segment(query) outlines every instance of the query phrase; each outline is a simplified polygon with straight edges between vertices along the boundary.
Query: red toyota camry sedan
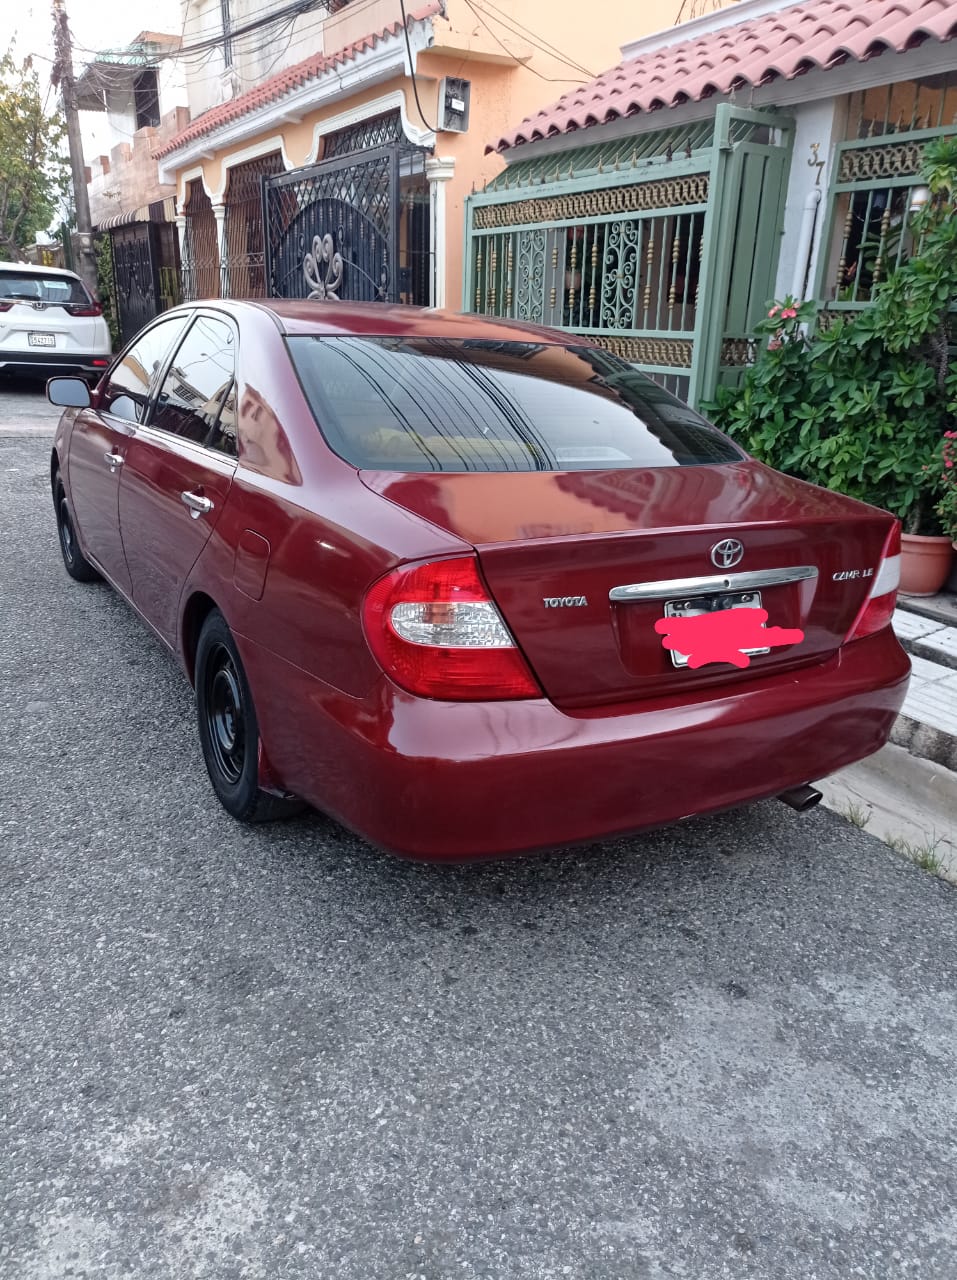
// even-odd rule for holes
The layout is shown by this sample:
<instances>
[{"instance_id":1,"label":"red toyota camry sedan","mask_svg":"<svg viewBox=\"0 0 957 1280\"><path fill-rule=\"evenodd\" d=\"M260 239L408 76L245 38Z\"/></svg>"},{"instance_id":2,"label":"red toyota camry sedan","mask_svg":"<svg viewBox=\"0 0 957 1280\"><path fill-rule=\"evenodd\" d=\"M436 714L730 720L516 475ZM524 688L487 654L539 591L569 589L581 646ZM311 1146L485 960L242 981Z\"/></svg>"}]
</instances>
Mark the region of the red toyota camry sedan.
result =
<instances>
[{"instance_id":1,"label":"red toyota camry sedan","mask_svg":"<svg viewBox=\"0 0 957 1280\"><path fill-rule=\"evenodd\" d=\"M875 751L886 741L906 690L910 666L891 629L899 569L899 527L889 514L787 477L757 462L685 405L599 346L555 331L399 306L217 301L167 311L126 347L92 393L80 379L52 379L49 398L66 408L55 437L50 474L63 559L73 579L106 578L180 659L195 687L200 741L212 784L225 809L241 821L265 820L311 804L377 844L406 856L443 861L492 856L611 836L779 795L799 806L817 797L809 783Z\"/></svg>"}]
</instances>

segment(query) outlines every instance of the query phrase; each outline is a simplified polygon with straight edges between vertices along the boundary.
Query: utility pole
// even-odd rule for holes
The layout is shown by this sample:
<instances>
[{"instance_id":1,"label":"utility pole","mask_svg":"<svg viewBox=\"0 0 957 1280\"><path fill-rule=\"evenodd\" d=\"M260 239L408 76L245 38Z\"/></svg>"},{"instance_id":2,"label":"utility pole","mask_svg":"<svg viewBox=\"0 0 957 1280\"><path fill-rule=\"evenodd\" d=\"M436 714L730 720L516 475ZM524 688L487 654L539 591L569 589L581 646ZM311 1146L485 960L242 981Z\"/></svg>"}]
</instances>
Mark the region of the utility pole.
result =
<instances>
[{"instance_id":1,"label":"utility pole","mask_svg":"<svg viewBox=\"0 0 957 1280\"><path fill-rule=\"evenodd\" d=\"M68 139L77 227L75 239L78 273L96 297L98 292L96 256L93 247L92 231L81 134L78 113L72 54L72 46L68 20L63 0L53 0L54 38L56 59L54 73L60 87Z\"/></svg>"}]
</instances>

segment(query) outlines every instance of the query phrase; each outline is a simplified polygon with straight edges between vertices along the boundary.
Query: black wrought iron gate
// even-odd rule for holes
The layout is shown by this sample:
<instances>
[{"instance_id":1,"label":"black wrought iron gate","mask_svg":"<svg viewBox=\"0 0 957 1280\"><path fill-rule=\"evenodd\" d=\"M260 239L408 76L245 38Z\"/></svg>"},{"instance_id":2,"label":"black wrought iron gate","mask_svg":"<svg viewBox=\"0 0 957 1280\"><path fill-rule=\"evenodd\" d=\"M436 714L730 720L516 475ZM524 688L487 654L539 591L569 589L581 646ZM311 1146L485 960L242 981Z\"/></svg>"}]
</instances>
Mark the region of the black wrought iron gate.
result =
<instances>
[{"instance_id":1,"label":"black wrought iron gate","mask_svg":"<svg viewBox=\"0 0 957 1280\"><path fill-rule=\"evenodd\" d=\"M118 309L118 320L122 338L126 342L159 312L159 257L155 225L149 221L116 228L111 231L114 271L114 285Z\"/></svg>"},{"instance_id":2,"label":"black wrought iron gate","mask_svg":"<svg viewBox=\"0 0 957 1280\"><path fill-rule=\"evenodd\" d=\"M176 225L167 218L166 202L160 201L136 212L143 215L136 220L112 228L108 231L113 261L113 292L114 309L123 342L130 341L148 321L181 301L181 266Z\"/></svg>"},{"instance_id":3,"label":"black wrought iron gate","mask_svg":"<svg viewBox=\"0 0 957 1280\"><path fill-rule=\"evenodd\" d=\"M425 170L426 151L399 139L338 155L309 167L265 178L263 189L267 293L275 297L365 301L429 303L431 256L428 212L429 188Z\"/></svg>"}]
</instances>

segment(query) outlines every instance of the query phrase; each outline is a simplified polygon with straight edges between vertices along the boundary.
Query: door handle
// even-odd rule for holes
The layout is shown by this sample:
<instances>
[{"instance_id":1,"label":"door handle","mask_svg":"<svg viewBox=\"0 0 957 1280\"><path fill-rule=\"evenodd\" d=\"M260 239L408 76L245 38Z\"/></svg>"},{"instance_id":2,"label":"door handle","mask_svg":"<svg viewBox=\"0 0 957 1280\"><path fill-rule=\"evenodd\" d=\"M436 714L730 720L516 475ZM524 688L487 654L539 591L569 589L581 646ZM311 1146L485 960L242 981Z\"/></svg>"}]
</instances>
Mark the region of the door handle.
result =
<instances>
[{"instance_id":1,"label":"door handle","mask_svg":"<svg viewBox=\"0 0 957 1280\"><path fill-rule=\"evenodd\" d=\"M105 461L110 467L111 471L122 465L124 461L123 456L108 450L103 456Z\"/></svg>"},{"instance_id":2,"label":"door handle","mask_svg":"<svg viewBox=\"0 0 957 1280\"><path fill-rule=\"evenodd\" d=\"M212 500L202 495L189 491L184 491L180 494L182 503L189 509L191 517L195 519L204 514L208 514L214 507Z\"/></svg>"}]
</instances>

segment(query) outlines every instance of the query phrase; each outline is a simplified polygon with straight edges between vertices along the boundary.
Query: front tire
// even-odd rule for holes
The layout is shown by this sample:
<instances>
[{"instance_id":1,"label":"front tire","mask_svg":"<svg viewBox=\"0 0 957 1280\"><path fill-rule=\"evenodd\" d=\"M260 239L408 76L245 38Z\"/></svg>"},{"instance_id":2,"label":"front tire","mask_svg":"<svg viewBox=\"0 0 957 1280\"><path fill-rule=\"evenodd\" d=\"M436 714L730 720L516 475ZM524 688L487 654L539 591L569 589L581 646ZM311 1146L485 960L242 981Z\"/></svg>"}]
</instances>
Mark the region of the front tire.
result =
<instances>
[{"instance_id":1,"label":"front tire","mask_svg":"<svg viewBox=\"0 0 957 1280\"><path fill-rule=\"evenodd\" d=\"M78 542L62 479L57 473L54 483L54 501L60 547L64 565L69 576L78 582L89 583L99 580L100 575L83 555Z\"/></svg>"},{"instance_id":2,"label":"front tire","mask_svg":"<svg viewBox=\"0 0 957 1280\"><path fill-rule=\"evenodd\" d=\"M205 620L198 641L195 668L195 688L200 741L210 781L223 807L237 820L247 823L268 821L300 813L304 805L294 799L275 796L260 789L258 783L260 740L254 702L237 647L224 618L218 610L213 610Z\"/></svg>"}]
</instances>

